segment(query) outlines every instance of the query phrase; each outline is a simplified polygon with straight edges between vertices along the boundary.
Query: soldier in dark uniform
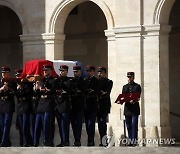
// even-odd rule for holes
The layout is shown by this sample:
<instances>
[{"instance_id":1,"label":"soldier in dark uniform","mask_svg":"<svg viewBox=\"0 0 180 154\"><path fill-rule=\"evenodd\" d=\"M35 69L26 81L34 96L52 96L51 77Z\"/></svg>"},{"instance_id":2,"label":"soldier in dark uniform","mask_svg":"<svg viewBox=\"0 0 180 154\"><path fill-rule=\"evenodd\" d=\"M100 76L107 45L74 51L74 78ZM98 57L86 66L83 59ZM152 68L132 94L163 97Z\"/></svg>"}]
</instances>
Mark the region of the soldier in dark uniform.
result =
<instances>
[{"instance_id":1,"label":"soldier in dark uniform","mask_svg":"<svg viewBox=\"0 0 180 154\"><path fill-rule=\"evenodd\" d=\"M19 131L19 133L20 141L19 139L20 143L19 141L21 147L23 147L23 136L22 132L20 128L20 125L17 114L16 116L16 126ZM21 69L17 69L13 71L15 71L15 77L19 79L21 79L21 74L22 76L23 70ZM17 88L17 85L16 86Z\"/></svg>"},{"instance_id":2,"label":"soldier in dark uniform","mask_svg":"<svg viewBox=\"0 0 180 154\"><path fill-rule=\"evenodd\" d=\"M111 104L110 95L113 84L112 80L108 79L106 76L106 68L104 67L99 67L98 70L99 83L100 87L99 99L99 106L97 115L98 127L99 132L100 136L100 145L98 146L106 146L102 144L102 139L107 133L107 125L106 123L108 115L110 112Z\"/></svg>"},{"instance_id":3,"label":"soldier in dark uniform","mask_svg":"<svg viewBox=\"0 0 180 154\"><path fill-rule=\"evenodd\" d=\"M15 110L15 105L14 98L16 86L15 82L3 82L1 79L0 86L0 146L3 147L7 147L11 146L11 142L9 137L11 125L12 121L13 113ZM10 68L6 67L2 67L1 69L2 74L2 78L6 79L10 78Z\"/></svg>"},{"instance_id":4,"label":"soldier in dark uniform","mask_svg":"<svg viewBox=\"0 0 180 154\"><path fill-rule=\"evenodd\" d=\"M88 137L87 146L93 146L95 145L94 141L95 131L95 124L97 112L98 106L98 102L99 84L98 79L96 78L94 74L95 74L95 67L93 66L87 66L87 70L88 78L86 80L86 86L87 84L86 91L86 96L85 113L85 117L86 129Z\"/></svg>"},{"instance_id":5,"label":"soldier in dark uniform","mask_svg":"<svg viewBox=\"0 0 180 154\"><path fill-rule=\"evenodd\" d=\"M53 77L51 76L52 72L52 66L48 65L44 65L43 67L44 77L42 82L39 82L39 85L36 86L36 91L38 94L39 92L41 97L38 105L36 118L35 129L34 146L38 146L38 141L36 140L38 135L39 123L39 121L42 121L43 129L43 142L44 146L54 146L53 140L54 132L54 120L55 102L54 95L56 91L55 81Z\"/></svg>"},{"instance_id":6,"label":"soldier in dark uniform","mask_svg":"<svg viewBox=\"0 0 180 154\"><path fill-rule=\"evenodd\" d=\"M39 126L36 129L36 133L38 134L35 134L35 129L36 119L37 109L39 104L40 96L41 96L39 91L38 93L36 90L37 83L42 82L39 80L35 80L37 81L33 82L33 86L32 95L31 100L32 98L32 111L30 115L30 124L31 134L33 139L33 143L36 142L36 145L34 146L38 146L39 145L39 141L42 128L42 123L40 120L39 123L37 125Z\"/></svg>"},{"instance_id":7,"label":"soldier in dark uniform","mask_svg":"<svg viewBox=\"0 0 180 154\"><path fill-rule=\"evenodd\" d=\"M85 95L85 84L84 80L81 76L81 67L79 66L74 66L73 69L74 73L74 77L70 82L70 88L71 102L72 106L71 117L71 122L74 138L75 139L74 146L81 146L81 139L82 123L84 112L85 98L84 93Z\"/></svg>"},{"instance_id":8,"label":"soldier in dark uniform","mask_svg":"<svg viewBox=\"0 0 180 154\"><path fill-rule=\"evenodd\" d=\"M68 66L66 65L60 65L60 76L57 80L56 100L57 104L56 109L56 115L59 128L60 138L61 138L61 142L57 147L69 146L69 134L70 116L71 105L70 98L70 88L69 90L70 81L68 77L67 78L68 70Z\"/></svg>"},{"instance_id":9,"label":"soldier in dark uniform","mask_svg":"<svg viewBox=\"0 0 180 154\"><path fill-rule=\"evenodd\" d=\"M124 112L126 124L128 132L128 136L131 142L130 142L129 146L133 146L137 144L136 143L138 135L138 116L140 115L140 111L139 102L135 102L131 101L130 102L126 102L124 108ZM141 86L138 84L134 82L135 73L133 72L128 72L127 74L128 80L128 84L124 85L122 91L123 94L137 93L141 93ZM132 145L133 140L134 142Z\"/></svg>"},{"instance_id":10,"label":"soldier in dark uniform","mask_svg":"<svg viewBox=\"0 0 180 154\"><path fill-rule=\"evenodd\" d=\"M21 79L21 81L17 83L17 89L16 93L17 101L17 111L19 127L19 131L23 134L21 134L23 137L23 146L26 147L32 146L32 137L30 133L30 114L32 110L32 104L31 100L32 90L28 83L27 84L28 80L26 79Z\"/></svg>"}]
</instances>

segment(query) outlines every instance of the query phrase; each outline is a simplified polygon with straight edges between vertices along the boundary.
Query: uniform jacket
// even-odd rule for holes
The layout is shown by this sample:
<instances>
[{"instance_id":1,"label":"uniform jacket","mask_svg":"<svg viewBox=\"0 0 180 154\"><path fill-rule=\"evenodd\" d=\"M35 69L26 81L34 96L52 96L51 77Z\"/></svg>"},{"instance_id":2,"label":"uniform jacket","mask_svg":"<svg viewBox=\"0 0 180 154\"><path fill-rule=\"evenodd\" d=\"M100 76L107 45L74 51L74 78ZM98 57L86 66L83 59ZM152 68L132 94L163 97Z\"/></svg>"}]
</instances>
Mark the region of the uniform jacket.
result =
<instances>
[{"instance_id":1,"label":"uniform jacket","mask_svg":"<svg viewBox=\"0 0 180 154\"><path fill-rule=\"evenodd\" d=\"M32 109L31 94L32 96L32 89L28 83L21 83L23 88L22 89L18 89L16 90L17 104L17 114L20 115L24 113L29 114L31 113Z\"/></svg>"},{"instance_id":2,"label":"uniform jacket","mask_svg":"<svg viewBox=\"0 0 180 154\"><path fill-rule=\"evenodd\" d=\"M6 91L4 91L0 92L0 113L13 112L15 111L15 104L14 99L16 87L16 83L14 82L9 82L8 85L9 89ZM1 83L0 81L0 87L4 86L3 85L2 81Z\"/></svg>"},{"instance_id":3,"label":"uniform jacket","mask_svg":"<svg viewBox=\"0 0 180 154\"><path fill-rule=\"evenodd\" d=\"M95 112L93 111L97 112L98 106L98 95L100 91L99 90L99 84L98 79L94 76L90 77L89 76L86 80L86 99L85 110L87 111L91 111Z\"/></svg>"},{"instance_id":4,"label":"uniform jacket","mask_svg":"<svg viewBox=\"0 0 180 154\"><path fill-rule=\"evenodd\" d=\"M140 111L139 102L134 102L136 103L132 104L128 102L126 102L124 108L124 115L127 116L131 116L132 114L136 115L140 115ZM122 93L141 93L141 86L138 84L134 82L130 83L129 83L123 86Z\"/></svg>"},{"instance_id":5,"label":"uniform jacket","mask_svg":"<svg viewBox=\"0 0 180 154\"><path fill-rule=\"evenodd\" d=\"M85 82L83 78L81 77L77 78L74 78L70 80L70 92L71 102L72 108L72 112L84 111L85 101Z\"/></svg>"},{"instance_id":6,"label":"uniform jacket","mask_svg":"<svg viewBox=\"0 0 180 154\"><path fill-rule=\"evenodd\" d=\"M112 80L107 79L109 78L105 78L103 79L99 79L100 92L99 95L99 104L98 113L102 114L106 114L110 113L111 104L110 95L113 84Z\"/></svg>"},{"instance_id":7,"label":"uniform jacket","mask_svg":"<svg viewBox=\"0 0 180 154\"><path fill-rule=\"evenodd\" d=\"M59 77L57 80L56 84L57 88L56 86L57 89L56 94L56 109L59 113L66 112L70 112L71 108L70 95L70 79L67 77Z\"/></svg>"},{"instance_id":8,"label":"uniform jacket","mask_svg":"<svg viewBox=\"0 0 180 154\"><path fill-rule=\"evenodd\" d=\"M39 90L35 91L38 93L40 93L41 98L40 99L37 110L38 113L50 112L54 112L55 108L55 98L54 100L56 89L56 84L54 78L51 76L47 77L44 77L42 83L42 87L46 89L46 91L43 91L43 92Z\"/></svg>"},{"instance_id":9,"label":"uniform jacket","mask_svg":"<svg viewBox=\"0 0 180 154\"><path fill-rule=\"evenodd\" d=\"M39 104L40 98L41 96L40 91L37 91L33 88L31 100L32 100L32 113L36 114L37 113L37 109Z\"/></svg>"}]
</instances>

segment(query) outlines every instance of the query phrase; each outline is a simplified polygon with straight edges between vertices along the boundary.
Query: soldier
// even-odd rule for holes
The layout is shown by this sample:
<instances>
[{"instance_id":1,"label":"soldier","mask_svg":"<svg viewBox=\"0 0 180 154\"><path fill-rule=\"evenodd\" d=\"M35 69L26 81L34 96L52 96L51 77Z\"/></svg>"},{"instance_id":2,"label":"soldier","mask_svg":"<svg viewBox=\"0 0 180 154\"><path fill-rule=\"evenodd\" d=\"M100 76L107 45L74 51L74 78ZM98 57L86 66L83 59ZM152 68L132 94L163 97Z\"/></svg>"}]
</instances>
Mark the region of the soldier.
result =
<instances>
[{"instance_id":1,"label":"soldier","mask_svg":"<svg viewBox=\"0 0 180 154\"><path fill-rule=\"evenodd\" d=\"M71 102L72 106L71 117L71 122L74 138L75 139L74 146L81 146L81 140L82 122L84 113L85 97L84 98L85 90L85 84L84 80L81 76L81 67L79 66L74 66L73 69L74 73L74 77L70 82L70 86Z\"/></svg>"},{"instance_id":2,"label":"soldier","mask_svg":"<svg viewBox=\"0 0 180 154\"><path fill-rule=\"evenodd\" d=\"M107 133L107 126L106 122L108 115L110 112L111 104L110 95L113 84L112 80L109 80L106 76L106 68L104 67L99 67L98 70L99 83L100 87L99 99L99 105L97 117L98 124L98 128L100 136L100 145L98 146L106 146L102 144L102 140L103 138Z\"/></svg>"},{"instance_id":3,"label":"soldier","mask_svg":"<svg viewBox=\"0 0 180 154\"><path fill-rule=\"evenodd\" d=\"M40 120L39 123L37 122L38 127L36 127L36 133L38 134L35 134L35 129L36 119L37 109L39 104L40 96L40 92L37 92L36 90L36 86L40 83L38 82L42 82L39 80L37 80L31 83L33 83L32 98L31 96L32 102L32 111L30 115L30 124L31 132L33 140L33 144L34 142L36 143L35 146L39 146L39 141L42 128L42 123Z\"/></svg>"},{"instance_id":4,"label":"soldier","mask_svg":"<svg viewBox=\"0 0 180 154\"><path fill-rule=\"evenodd\" d=\"M15 82L3 82L1 79L0 86L0 143L1 141L0 146L3 147L7 147L11 146L11 142L9 137L11 125L12 121L13 113L15 110L15 105L14 98L16 86ZM5 79L9 79L10 77L10 68L8 67L2 67L1 70L2 74L2 78Z\"/></svg>"},{"instance_id":5,"label":"soldier","mask_svg":"<svg viewBox=\"0 0 180 154\"><path fill-rule=\"evenodd\" d=\"M133 100L129 102L127 102L125 103L124 110L125 119L128 132L128 136L131 142L130 142L129 146L133 146L137 144L136 143L138 135L138 116L140 115L140 111L139 102L133 102ZM127 72L128 82L128 84L124 85L122 91L123 94L140 93L141 93L141 86L138 84L134 82L135 74L134 72ZM135 143L132 143L133 142Z\"/></svg>"},{"instance_id":6,"label":"soldier","mask_svg":"<svg viewBox=\"0 0 180 154\"><path fill-rule=\"evenodd\" d=\"M27 84L28 80L22 78L20 82L17 82L17 89L16 93L17 101L17 112L19 128L20 133L23 137L23 146L26 147L32 146L32 137L30 133L30 114L32 110L32 104L31 100L32 90L28 83Z\"/></svg>"},{"instance_id":7,"label":"soldier","mask_svg":"<svg viewBox=\"0 0 180 154\"><path fill-rule=\"evenodd\" d=\"M56 115L58 123L60 136L61 140L61 142L57 147L69 146L69 134L70 116L70 112L71 108L69 86L70 81L68 77L67 78L68 70L68 66L66 65L60 65L60 77L58 78L56 94L56 99L57 103L56 110Z\"/></svg>"},{"instance_id":8,"label":"soldier","mask_svg":"<svg viewBox=\"0 0 180 154\"><path fill-rule=\"evenodd\" d=\"M20 128L20 125L17 114L16 116L16 126L19 131L19 135L20 139L19 141L21 141L19 143L22 148L23 146L23 136L22 132ZM17 79L21 79L21 74L22 76L23 70L21 69L16 69L15 71L14 69L15 75L15 76ZM16 87L17 87L17 86L16 85Z\"/></svg>"},{"instance_id":9,"label":"soldier","mask_svg":"<svg viewBox=\"0 0 180 154\"><path fill-rule=\"evenodd\" d=\"M52 72L52 66L48 65L44 65L43 67L44 77L42 83L37 84L36 89L36 91L38 94L39 92L41 97L38 105L36 119L35 127L35 131L34 146L38 146L38 141L36 140L38 135L39 121L42 121L43 127L43 142L44 146L54 146L53 140L54 126L54 120L55 102L54 95L56 91L55 81L53 77L51 76Z\"/></svg>"},{"instance_id":10,"label":"soldier","mask_svg":"<svg viewBox=\"0 0 180 154\"><path fill-rule=\"evenodd\" d=\"M87 84L86 91L86 98L85 113L85 117L86 129L88 137L88 141L87 146L93 146L95 145L94 141L95 131L95 124L97 112L98 106L98 99L99 87L98 80L95 76L95 67L93 66L87 66L87 70L88 78L86 80L86 86Z\"/></svg>"}]
</instances>

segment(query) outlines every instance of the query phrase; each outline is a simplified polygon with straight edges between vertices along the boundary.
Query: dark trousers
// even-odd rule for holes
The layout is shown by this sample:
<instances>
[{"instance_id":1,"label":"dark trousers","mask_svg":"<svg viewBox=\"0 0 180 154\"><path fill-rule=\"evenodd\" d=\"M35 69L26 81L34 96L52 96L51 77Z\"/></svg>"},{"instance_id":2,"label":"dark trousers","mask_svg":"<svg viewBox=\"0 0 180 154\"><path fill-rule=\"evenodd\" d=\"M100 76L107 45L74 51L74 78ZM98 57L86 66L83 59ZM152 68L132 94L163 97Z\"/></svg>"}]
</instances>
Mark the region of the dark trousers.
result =
<instances>
[{"instance_id":1,"label":"dark trousers","mask_svg":"<svg viewBox=\"0 0 180 154\"><path fill-rule=\"evenodd\" d=\"M18 129L19 135L19 144L22 148L23 146L23 135L21 130L20 129L20 123L17 115L16 118L16 128Z\"/></svg>"},{"instance_id":2,"label":"dark trousers","mask_svg":"<svg viewBox=\"0 0 180 154\"><path fill-rule=\"evenodd\" d=\"M36 114L35 119L35 123L33 137L33 141L34 145L38 146L39 144L40 137L43 123L42 119L41 114Z\"/></svg>"},{"instance_id":3,"label":"dark trousers","mask_svg":"<svg viewBox=\"0 0 180 154\"><path fill-rule=\"evenodd\" d=\"M43 144L46 146L51 146L55 145L53 143L54 132L54 128L52 124L53 124L54 120L54 118L53 113L49 112L44 112L46 113L39 113L36 115L35 130L34 140L34 144L38 144L39 140L38 142L39 138L40 122L42 122L43 132Z\"/></svg>"},{"instance_id":4,"label":"dark trousers","mask_svg":"<svg viewBox=\"0 0 180 154\"><path fill-rule=\"evenodd\" d=\"M83 117L83 111L78 111L80 112L76 111L78 112L72 112L71 115L71 123L74 137L75 141L76 142L80 142L81 140L82 125Z\"/></svg>"},{"instance_id":5,"label":"dark trousers","mask_svg":"<svg viewBox=\"0 0 180 154\"><path fill-rule=\"evenodd\" d=\"M36 143L34 144L39 145L39 141L42 129L42 123L41 118L37 118L37 125L36 122L36 118L37 114L33 113L31 113L30 116L30 131L33 139L33 143ZM35 131L35 125L36 127L36 134Z\"/></svg>"},{"instance_id":6,"label":"dark trousers","mask_svg":"<svg viewBox=\"0 0 180 154\"><path fill-rule=\"evenodd\" d=\"M30 115L30 130L33 141L34 141L34 136L35 124L36 114L32 113Z\"/></svg>"},{"instance_id":7,"label":"dark trousers","mask_svg":"<svg viewBox=\"0 0 180 154\"><path fill-rule=\"evenodd\" d=\"M69 143L69 132L70 118L70 114L66 112L62 113L58 113L57 111L56 115L59 128L60 137L61 139L61 143Z\"/></svg>"},{"instance_id":8,"label":"dark trousers","mask_svg":"<svg viewBox=\"0 0 180 154\"><path fill-rule=\"evenodd\" d=\"M23 145L26 146L31 146L32 144L32 137L30 133L30 114L25 114L25 113L21 115L18 115L19 127L20 134L22 135L23 139Z\"/></svg>"},{"instance_id":9,"label":"dark trousers","mask_svg":"<svg viewBox=\"0 0 180 154\"><path fill-rule=\"evenodd\" d=\"M125 116L126 125L128 132L128 136L131 141L136 141L138 136L138 115L133 115L131 116Z\"/></svg>"},{"instance_id":10,"label":"dark trousers","mask_svg":"<svg viewBox=\"0 0 180 154\"><path fill-rule=\"evenodd\" d=\"M100 141L102 144L102 139L106 134L107 136L107 123L106 122L108 114L104 113L106 114L99 114L97 115L98 127L99 132L100 136Z\"/></svg>"},{"instance_id":11,"label":"dark trousers","mask_svg":"<svg viewBox=\"0 0 180 154\"><path fill-rule=\"evenodd\" d=\"M12 121L13 113L0 113L0 137L1 141L0 139L1 144L3 144L7 146L11 146L10 138L9 137L11 125Z\"/></svg>"},{"instance_id":12,"label":"dark trousers","mask_svg":"<svg viewBox=\"0 0 180 154\"><path fill-rule=\"evenodd\" d=\"M96 112L86 112L85 115L85 119L86 129L88 137L88 143L93 143L94 144L95 129L96 114Z\"/></svg>"}]
</instances>

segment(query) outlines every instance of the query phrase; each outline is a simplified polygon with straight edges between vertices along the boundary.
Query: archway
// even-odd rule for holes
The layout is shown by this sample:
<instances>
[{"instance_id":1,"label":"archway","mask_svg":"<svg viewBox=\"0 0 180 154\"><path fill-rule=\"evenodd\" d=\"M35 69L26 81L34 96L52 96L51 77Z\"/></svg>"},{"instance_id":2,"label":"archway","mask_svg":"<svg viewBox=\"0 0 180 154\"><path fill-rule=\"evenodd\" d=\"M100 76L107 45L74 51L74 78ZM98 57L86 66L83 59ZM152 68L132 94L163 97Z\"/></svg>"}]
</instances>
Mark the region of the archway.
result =
<instances>
[{"instance_id":1,"label":"archway","mask_svg":"<svg viewBox=\"0 0 180 154\"><path fill-rule=\"evenodd\" d=\"M169 15L171 11L173 5L175 1L176 0L159 0L156 6L154 13L153 20L153 24L168 24L169 22Z\"/></svg>"},{"instance_id":2,"label":"archway","mask_svg":"<svg viewBox=\"0 0 180 154\"><path fill-rule=\"evenodd\" d=\"M22 26L20 21L18 17L14 11L7 7L2 5L0 5L0 18L1 22L0 37L0 66L5 65L5 66L9 66L11 69L13 74L14 69L21 68L22 68L23 58L23 54L22 43L19 36L20 35L22 34Z\"/></svg>"},{"instance_id":3,"label":"archway","mask_svg":"<svg viewBox=\"0 0 180 154\"><path fill-rule=\"evenodd\" d=\"M176 138L176 141L180 141L180 136L179 132L180 128L180 105L179 101L180 91L179 89L180 85L180 61L180 43L179 45L180 39L180 9L179 11L180 5L180 1L178 0L176 0L174 4L170 13L169 22L169 23L172 27L169 38L169 82L170 102L170 119L172 130L172 137Z\"/></svg>"},{"instance_id":4,"label":"archway","mask_svg":"<svg viewBox=\"0 0 180 154\"><path fill-rule=\"evenodd\" d=\"M107 25L108 29L112 29L114 26L114 20L112 14L110 10L106 4L103 0L75 0L77 1L71 0L65 0L60 3L59 4L55 9L50 19L49 24L49 33L55 33L62 34L64 31L64 27L66 20L67 17L74 7L80 4L81 3L91 1L89 2L93 2L100 7L104 14L107 21Z\"/></svg>"},{"instance_id":5,"label":"archway","mask_svg":"<svg viewBox=\"0 0 180 154\"><path fill-rule=\"evenodd\" d=\"M64 35L65 29L65 24L69 15L69 14L74 8L82 3L90 2L88 3L93 4L97 9L98 7L98 11L96 12L100 12L101 20L103 19L103 23L107 22L106 23L106 26L102 25L108 29L106 30L112 30L112 29L114 26L114 20L110 10L106 4L103 0L75 0L77 1L71 0L66 0L62 2L57 6L52 15L49 24L49 33L53 35L54 39L54 50L53 57L46 58L51 59L64 59L66 57L66 59L69 55L67 54L66 53L64 57L64 52L65 54L64 44L68 42L64 42L66 36ZM101 27L100 33L101 31L101 37L103 33L103 36L104 38L105 32L103 31L107 29L105 29ZM103 63L98 63L98 65L102 65L106 63L105 67L106 65L107 67L107 62ZM105 51L104 54L104 55L109 54L109 51ZM104 41L106 39L102 40L105 42L104 44L108 44L104 46L108 46L110 45ZM95 31L95 34L96 36L98 31ZM91 34L90 35L92 36L89 37L95 37ZM67 59L72 59L72 57L70 57ZM97 46L96 50L99 50ZM95 64L96 66L96 62L91 64ZM105 50L111 50L109 49L111 48L107 49ZM73 28L73 25L70 26ZM102 58L102 57L103 56L99 57ZM102 46L101 49L102 51ZM66 50L67 52L67 47Z\"/></svg>"},{"instance_id":6,"label":"archway","mask_svg":"<svg viewBox=\"0 0 180 154\"><path fill-rule=\"evenodd\" d=\"M58 5L55 10L50 20L49 31L54 37L54 59L77 60L83 63L84 67L88 64L97 66L102 65L108 67L108 47L106 39L104 30L110 29L114 26L114 22L110 11L106 4L101 0L65 0ZM82 137L82 143L86 144L86 137ZM82 131L85 133L87 132Z\"/></svg>"},{"instance_id":7,"label":"archway","mask_svg":"<svg viewBox=\"0 0 180 154\"><path fill-rule=\"evenodd\" d=\"M89 64L96 66L102 65L107 67L107 43L106 38L104 32L107 28L106 18L105 17L101 9L95 3L91 2L85 2L76 6L70 13L67 18L64 29L65 38L64 47L64 59L67 60L77 60L83 63L84 67L85 66Z\"/></svg>"}]
</instances>

